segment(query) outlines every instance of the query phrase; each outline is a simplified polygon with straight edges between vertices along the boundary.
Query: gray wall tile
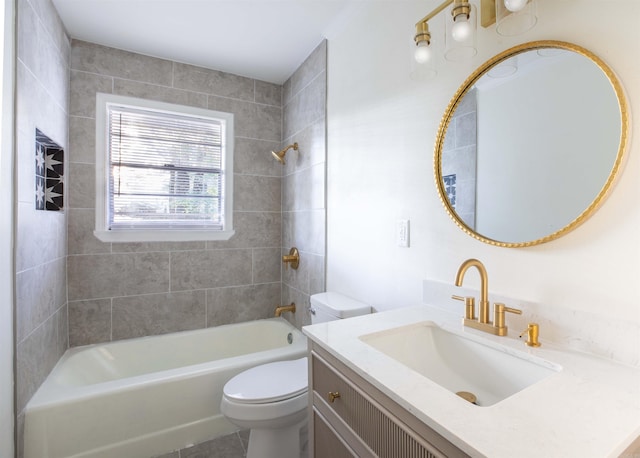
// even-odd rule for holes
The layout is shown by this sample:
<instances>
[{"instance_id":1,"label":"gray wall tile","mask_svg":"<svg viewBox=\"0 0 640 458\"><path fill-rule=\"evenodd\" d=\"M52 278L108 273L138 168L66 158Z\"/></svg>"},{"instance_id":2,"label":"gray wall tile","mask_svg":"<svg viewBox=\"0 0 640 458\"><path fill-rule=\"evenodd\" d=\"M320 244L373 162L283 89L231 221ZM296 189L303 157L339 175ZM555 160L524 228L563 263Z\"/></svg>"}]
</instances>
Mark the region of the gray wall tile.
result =
<instances>
[{"instance_id":1,"label":"gray wall tile","mask_svg":"<svg viewBox=\"0 0 640 458\"><path fill-rule=\"evenodd\" d=\"M311 324L311 316L309 311L310 303L310 295L286 284L283 284L282 291L282 302L285 304L289 304L292 302L296 304L296 313L294 314L288 313L282 315L294 325L299 328L306 325Z\"/></svg>"},{"instance_id":2,"label":"gray wall tile","mask_svg":"<svg viewBox=\"0 0 640 458\"><path fill-rule=\"evenodd\" d=\"M28 0L33 7L36 13L48 34L50 38L55 44L57 48L63 52L68 53L70 44L70 41L66 34L65 28L60 19L55 8L50 0Z\"/></svg>"},{"instance_id":3,"label":"gray wall tile","mask_svg":"<svg viewBox=\"0 0 640 458\"><path fill-rule=\"evenodd\" d=\"M325 281L326 277L325 266L325 256L309 253L306 255L309 265L309 288L308 293L311 295L323 292L325 291Z\"/></svg>"},{"instance_id":4,"label":"gray wall tile","mask_svg":"<svg viewBox=\"0 0 640 458\"><path fill-rule=\"evenodd\" d=\"M248 286L221 288L207 290L207 327L259 319L274 317L275 308L280 302L280 282Z\"/></svg>"},{"instance_id":5,"label":"gray wall tile","mask_svg":"<svg viewBox=\"0 0 640 458\"><path fill-rule=\"evenodd\" d=\"M73 162L95 164L96 160L95 140L96 122L93 118L87 118L71 116L69 120L69 152L68 159Z\"/></svg>"},{"instance_id":6,"label":"gray wall tile","mask_svg":"<svg viewBox=\"0 0 640 458\"><path fill-rule=\"evenodd\" d=\"M70 74L70 102L69 115L76 116L94 118L96 117L96 93L112 93L113 89L113 78L108 76L99 75L78 71L72 68Z\"/></svg>"},{"instance_id":7,"label":"gray wall tile","mask_svg":"<svg viewBox=\"0 0 640 458\"><path fill-rule=\"evenodd\" d=\"M20 305L17 309L16 324L16 340L20 342L66 303L66 259L62 257L48 263L38 265L31 269L20 272L16 275L16 301ZM48 285L43 289L40 285Z\"/></svg>"},{"instance_id":8,"label":"gray wall tile","mask_svg":"<svg viewBox=\"0 0 640 458\"><path fill-rule=\"evenodd\" d=\"M325 214L324 210L314 210L310 211L304 211L286 212L282 214L282 219L283 229L282 234L284 247L296 246L299 250L308 252L319 255L323 255L325 251Z\"/></svg>"},{"instance_id":9,"label":"gray wall tile","mask_svg":"<svg viewBox=\"0 0 640 458\"><path fill-rule=\"evenodd\" d=\"M282 86L266 82L260 81L255 81L255 102L267 104L282 107Z\"/></svg>"},{"instance_id":10,"label":"gray wall tile","mask_svg":"<svg viewBox=\"0 0 640 458\"><path fill-rule=\"evenodd\" d=\"M17 38L17 56L27 67L35 69L37 64L39 37L40 33L38 33L40 25L39 19L28 0L19 0L17 3L17 27L19 32ZM22 33L28 31L30 33Z\"/></svg>"},{"instance_id":11,"label":"gray wall tile","mask_svg":"<svg viewBox=\"0 0 640 458\"><path fill-rule=\"evenodd\" d=\"M326 191L326 63L327 42L323 41L287 81L283 88L283 128L284 144L299 142L299 151L288 160L284 172L282 187L283 228L282 232L283 246L282 254L287 254L290 247L295 246L300 250L301 260L298 270L282 269L282 303L296 302L297 312L293 315L287 314L286 318L299 327L310 323L308 308L310 294L324 291L325 287Z\"/></svg>"},{"instance_id":12,"label":"gray wall tile","mask_svg":"<svg viewBox=\"0 0 640 458\"><path fill-rule=\"evenodd\" d=\"M281 272L282 266L280 249L276 248L267 248L263 249L253 249L253 262L252 266L253 270L253 283L264 283L277 282L281 281Z\"/></svg>"},{"instance_id":13,"label":"gray wall tile","mask_svg":"<svg viewBox=\"0 0 640 458\"><path fill-rule=\"evenodd\" d=\"M281 178L277 177L247 176L249 175L236 175L234 178L234 209L238 211L266 211L279 212L281 209Z\"/></svg>"},{"instance_id":14,"label":"gray wall tile","mask_svg":"<svg viewBox=\"0 0 640 458\"><path fill-rule=\"evenodd\" d=\"M23 409L68 346L66 251L66 212L35 211L35 131L37 127L66 150L68 145L69 77L69 40L50 0L19 0L17 4L16 33L18 59L16 73L16 160L17 194L15 246L15 287L16 344L17 438L17 449L21 453L24 428Z\"/></svg>"},{"instance_id":15,"label":"gray wall tile","mask_svg":"<svg viewBox=\"0 0 640 458\"><path fill-rule=\"evenodd\" d=\"M287 162L284 168L284 174L288 175L307 168L316 164L324 164L326 161L326 119L323 117L313 123L286 140L284 143L288 145L294 142L298 143L299 147L298 151L287 157Z\"/></svg>"},{"instance_id":16,"label":"gray wall tile","mask_svg":"<svg viewBox=\"0 0 640 458\"><path fill-rule=\"evenodd\" d=\"M174 87L186 90L254 102L254 80L240 76L186 64L174 63Z\"/></svg>"},{"instance_id":17,"label":"gray wall tile","mask_svg":"<svg viewBox=\"0 0 640 458\"><path fill-rule=\"evenodd\" d=\"M95 208L95 176L96 170L94 164L75 163L71 162L68 168L68 179L66 183L68 191L66 198L68 208L81 208L90 209Z\"/></svg>"},{"instance_id":18,"label":"gray wall tile","mask_svg":"<svg viewBox=\"0 0 640 458\"><path fill-rule=\"evenodd\" d=\"M262 248L271 247L281 247L282 216L280 212L234 212L234 223L235 235L228 241L221 242L217 241L207 241L207 249L212 249L244 247L258 247Z\"/></svg>"},{"instance_id":19,"label":"gray wall tile","mask_svg":"<svg viewBox=\"0 0 640 458\"><path fill-rule=\"evenodd\" d=\"M111 303L111 299L97 299L95 300L69 302L68 306L69 322L69 346L76 346L107 342L111 340L112 316Z\"/></svg>"},{"instance_id":20,"label":"gray wall tile","mask_svg":"<svg viewBox=\"0 0 640 458\"><path fill-rule=\"evenodd\" d=\"M109 253L111 250L111 244L102 242L95 237L93 233L95 226L95 209L77 209L71 208L67 210L68 220L68 254L94 254Z\"/></svg>"},{"instance_id":21,"label":"gray wall tile","mask_svg":"<svg viewBox=\"0 0 640 458\"><path fill-rule=\"evenodd\" d=\"M271 151L279 151L281 143L278 141L270 141L239 137L236 137L234 148L234 173L241 174L270 176L281 177L284 169L281 164L272 157Z\"/></svg>"},{"instance_id":22,"label":"gray wall tile","mask_svg":"<svg viewBox=\"0 0 640 458\"><path fill-rule=\"evenodd\" d=\"M17 207L16 256L16 271L20 272L65 256L67 248L66 243L66 220L64 212L49 212L35 210L35 206L32 202L26 203L20 202ZM49 287L43 284L42 288Z\"/></svg>"},{"instance_id":23,"label":"gray wall tile","mask_svg":"<svg viewBox=\"0 0 640 458\"><path fill-rule=\"evenodd\" d=\"M283 84L282 93L282 107L286 106L293 96L292 87L292 81L291 77Z\"/></svg>"},{"instance_id":24,"label":"gray wall tile","mask_svg":"<svg viewBox=\"0 0 640 458\"><path fill-rule=\"evenodd\" d=\"M213 96L209 96L208 103L208 108L214 110L234 113L235 135L237 136L274 141L281 141L282 132L281 123L282 109L276 106L264 105L238 100Z\"/></svg>"},{"instance_id":25,"label":"gray wall tile","mask_svg":"<svg viewBox=\"0 0 640 458\"><path fill-rule=\"evenodd\" d=\"M168 251L183 251L204 250L206 247L206 242L202 241L191 241L189 242L148 242L114 243L112 246L112 252L116 253L137 252Z\"/></svg>"},{"instance_id":26,"label":"gray wall tile","mask_svg":"<svg viewBox=\"0 0 640 458\"><path fill-rule=\"evenodd\" d=\"M193 252L176 252L171 255L171 291L212 288L224 286L244 285L251 284L251 251L244 249L235 250L212 250Z\"/></svg>"},{"instance_id":27,"label":"gray wall tile","mask_svg":"<svg viewBox=\"0 0 640 458\"><path fill-rule=\"evenodd\" d=\"M147 310L148 306L115 308L116 301L148 293L192 292L198 289L224 287L261 281L275 281L279 292L280 278L276 277L281 239L281 199L280 180L282 169L268 152L279 148L282 140L281 88L275 85L207 69L150 58L73 40L71 64L71 157L73 161L69 174L70 197L69 228L69 297L75 302L70 332L72 345L91 340L92 320L79 312L84 308L89 314L87 304L97 299L114 300L114 331L109 338L115 339L147 332L154 333L180 328L181 314L157 313ZM235 236L228 241L202 242L100 243L93 235L95 136L95 95L96 91L107 92L235 113L236 150L234 159L237 207L247 211L234 211ZM117 317L145 309L140 315L142 322L128 330L116 323ZM264 247L276 253L275 259L268 259ZM103 338L105 326L94 331ZM246 316L260 314L247 309ZM135 267L136 262L149 265ZM198 326L206 326L203 319Z\"/></svg>"},{"instance_id":28,"label":"gray wall tile","mask_svg":"<svg viewBox=\"0 0 640 458\"><path fill-rule=\"evenodd\" d=\"M323 40L305 60L302 65L298 68L290 78L291 84L291 94L294 95L306 88L316 77L318 75L325 71L327 66L327 40Z\"/></svg>"},{"instance_id":29,"label":"gray wall tile","mask_svg":"<svg viewBox=\"0 0 640 458\"><path fill-rule=\"evenodd\" d=\"M196 329L205 327L206 319L206 293L204 289L199 291L191 291L116 298L113 299L113 339L115 340Z\"/></svg>"},{"instance_id":30,"label":"gray wall tile","mask_svg":"<svg viewBox=\"0 0 640 458\"><path fill-rule=\"evenodd\" d=\"M24 340L18 344L16 354L17 361L16 374L17 403L16 407L18 412L22 411L29 400L44 380L61 356L59 352L58 325L55 315L49 318Z\"/></svg>"},{"instance_id":31,"label":"gray wall tile","mask_svg":"<svg viewBox=\"0 0 640 458\"><path fill-rule=\"evenodd\" d=\"M76 70L120 78L168 86L171 84L172 62L167 60L147 56L77 40L73 40L73 51L71 58L71 67Z\"/></svg>"},{"instance_id":32,"label":"gray wall tile","mask_svg":"<svg viewBox=\"0 0 640 458\"><path fill-rule=\"evenodd\" d=\"M69 300L80 300L113 297L140 294L164 292L169 291L169 253L155 253L77 255L68 257L68 290Z\"/></svg>"},{"instance_id":33,"label":"gray wall tile","mask_svg":"<svg viewBox=\"0 0 640 458\"><path fill-rule=\"evenodd\" d=\"M36 126L49 137L64 148L67 146L68 128L67 112L49 94L50 88L46 86L44 82L37 80L31 72L22 62L18 62L16 84L16 110L16 126L18 130L25 132L35 137ZM33 143L29 153L33 155ZM20 153L28 150L22 149Z\"/></svg>"},{"instance_id":34,"label":"gray wall tile","mask_svg":"<svg viewBox=\"0 0 640 458\"><path fill-rule=\"evenodd\" d=\"M138 82L129 80L115 79L113 93L119 95L146 99L181 105L203 108L207 108L207 96L204 94L195 93L169 87Z\"/></svg>"},{"instance_id":35,"label":"gray wall tile","mask_svg":"<svg viewBox=\"0 0 640 458\"><path fill-rule=\"evenodd\" d=\"M284 138L288 138L300 131L312 123L325 116L326 110L326 76L323 71L300 92L293 96L291 101L285 105L284 118Z\"/></svg>"}]
</instances>

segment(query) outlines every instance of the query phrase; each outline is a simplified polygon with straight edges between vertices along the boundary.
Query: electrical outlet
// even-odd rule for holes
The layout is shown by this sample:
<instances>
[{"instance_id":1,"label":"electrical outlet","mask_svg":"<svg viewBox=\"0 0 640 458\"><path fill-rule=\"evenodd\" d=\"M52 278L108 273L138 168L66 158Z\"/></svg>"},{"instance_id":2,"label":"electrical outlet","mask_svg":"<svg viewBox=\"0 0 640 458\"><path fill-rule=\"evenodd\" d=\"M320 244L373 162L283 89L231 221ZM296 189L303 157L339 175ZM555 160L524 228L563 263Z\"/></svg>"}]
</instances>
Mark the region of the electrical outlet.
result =
<instances>
[{"instance_id":1,"label":"electrical outlet","mask_svg":"<svg viewBox=\"0 0 640 458\"><path fill-rule=\"evenodd\" d=\"M410 233L410 220L398 220L397 225L397 245L400 247L409 247Z\"/></svg>"}]
</instances>

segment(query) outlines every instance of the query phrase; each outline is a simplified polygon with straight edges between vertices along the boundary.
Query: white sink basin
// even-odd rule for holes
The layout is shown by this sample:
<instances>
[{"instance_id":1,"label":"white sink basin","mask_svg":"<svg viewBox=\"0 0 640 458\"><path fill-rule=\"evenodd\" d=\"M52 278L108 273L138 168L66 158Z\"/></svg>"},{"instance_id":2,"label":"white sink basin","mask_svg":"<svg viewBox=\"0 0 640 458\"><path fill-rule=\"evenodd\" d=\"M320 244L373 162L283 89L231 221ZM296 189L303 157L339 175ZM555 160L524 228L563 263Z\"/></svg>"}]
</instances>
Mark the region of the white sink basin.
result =
<instances>
[{"instance_id":1,"label":"white sink basin","mask_svg":"<svg viewBox=\"0 0 640 458\"><path fill-rule=\"evenodd\" d=\"M475 403L480 406L490 406L561 370L560 366L529 354L496 344L480 337L450 332L441 328L432 322L428 321L361 336L360 340L454 393L464 392L471 393L476 397Z\"/></svg>"}]
</instances>

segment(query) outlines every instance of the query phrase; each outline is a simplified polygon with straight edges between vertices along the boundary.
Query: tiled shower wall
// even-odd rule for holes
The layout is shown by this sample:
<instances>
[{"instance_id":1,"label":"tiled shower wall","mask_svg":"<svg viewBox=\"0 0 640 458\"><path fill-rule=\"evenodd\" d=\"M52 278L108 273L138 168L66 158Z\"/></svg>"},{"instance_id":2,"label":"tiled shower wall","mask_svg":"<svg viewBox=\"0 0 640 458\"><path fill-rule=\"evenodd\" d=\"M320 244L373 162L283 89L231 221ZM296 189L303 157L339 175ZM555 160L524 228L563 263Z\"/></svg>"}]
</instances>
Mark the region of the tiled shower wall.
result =
<instances>
[{"instance_id":1,"label":"tiled shower wall","mask_svg":"<svg viewBox=\"0 0 640 458\"><path fill-rule=\"evenodd\" d=\"M66 349L67 345L66 212L36 210L35 194L36 182L36 127L65 150L67 145L68 125L69 69L70 44L60 20L49 0L18 0L17 5L17 52L16 171L17 220L15 269L16 273L16 356L17 362L16 379L18 423L18 433L21 437L24 407ZM22 453L20 440L17 452Z\"/></svg>"},{"instance_id":2,"label":"tiled shower wall","mask_svg":"<svg viewBox=\"0 0 640 458\"><path fill-rule=\"evenodd\" d=\"M282 86L188 65L127 52L74 40L71 49L71 78L68 212L69 216L68 253L69 338L70 346L199 328L272 316L281 294L281 192L282 168L268 153L280 146L282 139ZM104 243L93 237L95 198L95 101L97 92L111 93L230 112L235 114L234 201L235 236L228 241L200 242Z\"/></svg>"},{"instance_id":3,"label":"tiled shower wall","mask_svg":"<svg viewBox=\"0 0 640 458\"><path fill-rule=\"evenodd\" d=\"M454 208L458 216L471 228L475 228L476 190L477 138L477 88L468 92L462 100L451 119L443 147L443 163L442 172L443 176L455 174L455 203Z\"/></svg>"},{"instance_id":4,"label":"tiled shower wall","mask_svg":"<svg viewBox=\"0 0 640 458\"><path fill-rule=\"evenodd\" d=\"M283 147L298 141L299 151L288 150L282 186L283 236L283 255L293 246L299 248L301 260L298 269L284 268L283 273L283 303L295 302L297 306L296 316L286 315L299 327L310 323L309 306L309 295L325 290L326 188L326 104L327 85L326 81L327 43L325 39L283 85Z\"/></svg>"}]
</instances>

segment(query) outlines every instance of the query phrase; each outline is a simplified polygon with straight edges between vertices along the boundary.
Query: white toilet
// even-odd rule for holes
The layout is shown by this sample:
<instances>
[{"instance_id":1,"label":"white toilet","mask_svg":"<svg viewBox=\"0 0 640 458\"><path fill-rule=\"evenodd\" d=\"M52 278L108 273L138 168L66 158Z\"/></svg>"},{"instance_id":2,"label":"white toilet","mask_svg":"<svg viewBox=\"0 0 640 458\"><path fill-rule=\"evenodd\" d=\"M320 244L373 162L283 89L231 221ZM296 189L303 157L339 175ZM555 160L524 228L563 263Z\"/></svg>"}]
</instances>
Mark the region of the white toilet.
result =
<instances>
[{"instance_id":1,"label":"white toilet","mask_svg":"<svg viewBox=\"0 0 640 458\"><path fill-rule=\"evenodd\" d=\"M257 366L240 373L228 381L224 386L221 410L230 422L240 427L251 430L247 454L247 458L298 458L306 450L308 409L308 366L307 357L291 361L280 361ZM371 312L370 306L336 293L327 292L311 296L311 306L312 324L367 314Z\"/></svg>"}]
</instances>

